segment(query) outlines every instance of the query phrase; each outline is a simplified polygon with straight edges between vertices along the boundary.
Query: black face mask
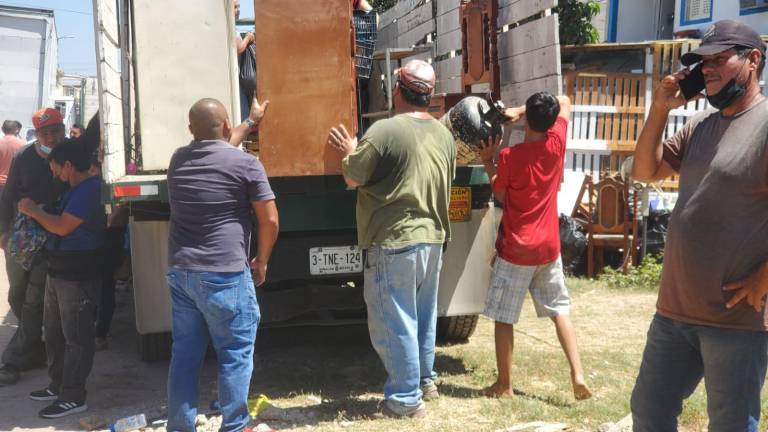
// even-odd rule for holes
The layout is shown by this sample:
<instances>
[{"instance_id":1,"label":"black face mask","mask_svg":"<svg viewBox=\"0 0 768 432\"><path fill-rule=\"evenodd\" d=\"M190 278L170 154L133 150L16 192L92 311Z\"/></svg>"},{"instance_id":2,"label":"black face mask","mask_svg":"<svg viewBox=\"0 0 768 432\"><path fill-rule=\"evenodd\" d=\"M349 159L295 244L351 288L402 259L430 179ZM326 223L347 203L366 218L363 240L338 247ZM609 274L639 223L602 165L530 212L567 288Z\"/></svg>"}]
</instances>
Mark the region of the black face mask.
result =
<instances>
[{"instance_id":1,"label":"black face mask","mask_svg":"<svg viewBox=\"0 0 768 432\"><path fill-rule=\"evenodd\" d=\"M744 85L737 83L736 78L741 74L741 70L746 62L746 59L745 61L736 77L727 82L725 86L717 93L713 95L707 95L707 99L710 105L719 110L724 109L733 104L738 99L745 94L746 88Z\"/></svg>"}]
</instances>

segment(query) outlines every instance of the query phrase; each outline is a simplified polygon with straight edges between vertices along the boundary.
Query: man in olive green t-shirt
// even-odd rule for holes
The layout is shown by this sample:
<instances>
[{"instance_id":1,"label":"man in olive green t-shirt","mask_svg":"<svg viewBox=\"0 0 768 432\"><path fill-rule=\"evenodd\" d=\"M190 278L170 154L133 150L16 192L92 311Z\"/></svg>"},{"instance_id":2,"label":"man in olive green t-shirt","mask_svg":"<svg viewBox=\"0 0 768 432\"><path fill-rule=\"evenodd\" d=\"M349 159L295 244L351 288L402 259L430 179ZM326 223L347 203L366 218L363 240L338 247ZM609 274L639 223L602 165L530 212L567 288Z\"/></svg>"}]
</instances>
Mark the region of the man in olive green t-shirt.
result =
<instances>
[{"instance_id":1,"label":"man in olive green t-shirt","mask_svg":"<svg viewBox=\"0 0 768 432\"><path fill-rule=\"evenodd\" d=\"M356 138L351 137L343 126L331 130L329 143L344 155L342 166L345 182L358 190L357 213L358 242L367 251L364 275L364 290L371 340L387 371L388 377L384 390L383 415L395 417L422 417L426 412L423 401L438 397L434 370L438 277L441 266L442 244L449 239L450 229L448 212L450 189L455 170L456 149L452 134L427 112L434 89L435 77L432 67L423 61L413 60L399 70L393 95L397 116L376 122L367 132L358 146Z\"/></svg>"}]
</instances>

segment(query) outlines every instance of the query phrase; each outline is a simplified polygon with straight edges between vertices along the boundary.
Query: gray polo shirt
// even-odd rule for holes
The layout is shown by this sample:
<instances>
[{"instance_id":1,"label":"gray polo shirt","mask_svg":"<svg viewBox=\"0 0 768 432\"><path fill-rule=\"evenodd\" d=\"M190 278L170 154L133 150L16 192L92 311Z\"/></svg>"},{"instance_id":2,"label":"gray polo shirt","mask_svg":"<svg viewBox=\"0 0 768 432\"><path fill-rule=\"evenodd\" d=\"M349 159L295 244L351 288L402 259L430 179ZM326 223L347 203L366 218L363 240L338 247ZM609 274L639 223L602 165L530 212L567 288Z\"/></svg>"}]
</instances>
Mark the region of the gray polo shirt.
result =
<instances>
[{"instance_id":1,"label":"gray polo shirt","mask_svg":"<svg viewBox=\"0 0 768 432\"><path fill-rule=\"evenodd\" d=\"M221 272L241 272L246 268L249 242L253 224L251 203L259 201L272 200L276 197L270 187L265 170L259 160L224 141L193 141L188 145L177 150L172 157L168 172L168 185L171 211L169 243L169 266L183 270Z\"/></svg>"}]
</instances>

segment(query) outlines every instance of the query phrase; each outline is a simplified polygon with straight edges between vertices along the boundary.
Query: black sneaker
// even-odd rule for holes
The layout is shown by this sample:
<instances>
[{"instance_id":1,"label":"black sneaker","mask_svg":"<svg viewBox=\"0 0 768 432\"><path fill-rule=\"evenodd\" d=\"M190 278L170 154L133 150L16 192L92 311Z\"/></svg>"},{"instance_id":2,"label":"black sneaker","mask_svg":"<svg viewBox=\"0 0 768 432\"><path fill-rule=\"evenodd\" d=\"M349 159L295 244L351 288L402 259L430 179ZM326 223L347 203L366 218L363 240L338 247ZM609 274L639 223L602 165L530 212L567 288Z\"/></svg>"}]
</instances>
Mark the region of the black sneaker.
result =
<instances>
[{"instance_id":1,"label":"black sneaker","mask_svg":"<svg viewBox=\"0 0 768 432\"><path fill-rule=\"evenodd\" d=\"M68 402L66 401L58 400L38 413L40 417L50 419L64 417L69 415L86 411L88 408L85 403Z\"/></svg>"},{"instance_id":2,"label":"black sneaker","mask_svg":"<svg viewBox=\"0 0 768 432\"><path fill-rule=\"evenodd\" d=\"M43 401L56 400L58 396L57 394L48 388L44 388L46 389L31 392L29 395L30 399L38 401Z\"/></svg>"},{"instance_id":3,"label":"black sneaker","mask_svg":"<svg viewBox=\"0 0 768 432\"><path fill-rule=\"evenodd\" d=\"M11 385L16 384L19 380L20 376L20 372L16 367L6 364L0 368L0 386Z\"/></svg>"}]
</instances>

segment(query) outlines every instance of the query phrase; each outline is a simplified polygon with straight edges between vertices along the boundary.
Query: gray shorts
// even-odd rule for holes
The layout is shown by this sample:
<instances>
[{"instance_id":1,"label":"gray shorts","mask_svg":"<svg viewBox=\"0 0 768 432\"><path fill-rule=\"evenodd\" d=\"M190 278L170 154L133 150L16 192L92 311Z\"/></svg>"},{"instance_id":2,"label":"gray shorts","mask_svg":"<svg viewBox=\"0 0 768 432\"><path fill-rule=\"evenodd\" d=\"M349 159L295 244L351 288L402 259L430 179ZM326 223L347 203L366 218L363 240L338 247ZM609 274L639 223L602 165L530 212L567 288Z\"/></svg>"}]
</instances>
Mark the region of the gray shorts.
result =
<instances>
[{"instance_id":1,"label":"gray shorts","mask_svg":"<svg viewBox=\"0 0 768 432\"><path fill-rule=\"evenodd\" d=\"M491 277L491 281L487 296L484 314L493 320L509 324L517 323L527 291L530 291L538 317L551 317L569 314L571 301L565 284L561 258L559 257L554 261L543 265L535 266L526 266L516 265L497 257L495 261Z\"/></svg>"}]
</instances>

